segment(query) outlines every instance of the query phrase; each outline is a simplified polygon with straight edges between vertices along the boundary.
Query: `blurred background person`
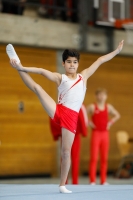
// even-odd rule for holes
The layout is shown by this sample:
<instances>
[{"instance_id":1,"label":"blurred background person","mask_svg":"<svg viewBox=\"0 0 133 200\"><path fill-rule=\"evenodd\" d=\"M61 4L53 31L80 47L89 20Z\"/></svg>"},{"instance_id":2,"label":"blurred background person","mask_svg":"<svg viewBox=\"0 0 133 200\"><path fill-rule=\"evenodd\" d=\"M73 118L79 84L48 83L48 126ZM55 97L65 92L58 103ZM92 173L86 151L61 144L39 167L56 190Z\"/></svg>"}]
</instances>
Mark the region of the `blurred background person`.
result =
<instances>
[{"instance_id":1,"label":"blurred background person","mask_svg":"<svg viewBox=\"0 0 133 200\"><path fill-rule=\"evenodd\" d=\"M106 89L102 88L98 88L95 93L96 99L96 103L91 104L87 106L87 111L89 115L91 118L89 122L89 126L92 128L92 132L90 144L90 167L89 172L90 182L91 186L96 184L96 169L97 165L98 155L100 152L100 172L101 184L105 185L109 183L106 182L107 170L108 155L109 147L109 130L114 123L120 118L120 115L118 111L110 104L106 103L107 97L108 97ZM109 119L110 114L111 115L111 119Z\"/></svg>"}]
</instances>

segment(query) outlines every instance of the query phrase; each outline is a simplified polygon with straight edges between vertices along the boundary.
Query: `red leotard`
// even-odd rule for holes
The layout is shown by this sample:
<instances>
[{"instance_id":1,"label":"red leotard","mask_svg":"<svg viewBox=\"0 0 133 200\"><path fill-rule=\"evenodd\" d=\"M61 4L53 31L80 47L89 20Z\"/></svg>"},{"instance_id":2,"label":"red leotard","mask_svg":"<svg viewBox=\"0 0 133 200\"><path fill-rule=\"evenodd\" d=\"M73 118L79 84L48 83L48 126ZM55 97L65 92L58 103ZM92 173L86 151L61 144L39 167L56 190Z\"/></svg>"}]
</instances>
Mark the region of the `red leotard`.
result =
<instances>
[{"instance_id":1,"label":"red leotard","mask_svg":"<svg viewBox=\"0 0 133 200\"><path fill-rule=\"evenodd\" d=\"M107 105L105 105L105 109L103 110L99 110L99 109L95 103L95 108L94 113L92 117L92 121L95 125L97 127L93 130L102 131L106 131L107 129L108 118L108 114Z\"/></svg>"},{"instance_id":2,"label":"red leotard","mask_svg":"<svg viewBox=\"0 0 133 200\"><path fill-rule=\"evenodd\" d=\"M92 121L96 127L97 128L93 129L91 137L91 144L90 161L90 182L95 182L96 176L96 168L98 156L98 155L100 151L100 167L101 183L102 185L105 181L106 182L107 164L108 155L109 143L109 136L107 128L108 118L108 114L107 105L105 105L105 109L101 111L95 103L95 108L94 113L92 116Z\"/></svg>"}]
</instances>

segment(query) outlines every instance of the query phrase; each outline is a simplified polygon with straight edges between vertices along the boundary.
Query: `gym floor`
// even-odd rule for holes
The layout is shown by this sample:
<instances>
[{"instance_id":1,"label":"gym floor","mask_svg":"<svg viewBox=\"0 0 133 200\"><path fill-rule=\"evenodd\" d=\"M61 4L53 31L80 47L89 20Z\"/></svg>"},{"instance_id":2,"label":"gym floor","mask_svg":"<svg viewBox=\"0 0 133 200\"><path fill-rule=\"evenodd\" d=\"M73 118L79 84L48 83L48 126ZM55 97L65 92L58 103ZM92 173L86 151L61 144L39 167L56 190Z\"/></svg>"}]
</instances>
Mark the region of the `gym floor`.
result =
<instances>
[{"instance_id":1,"label":"gym floor","mask_svg":"<svg viewBox=\"0 0 133 200\"><path fill-rule=\"evenodd\" d=\"M112 177L108 177L108 183L110 183L110 185L104 186L99 185L93 186L89 185L88 182L88 178L86 177L80 177L79 181L80 185L67 185L68 189L73 191L73 193L71 194L60 194L58 189L59 179L57 178L28 178L18 179L0 180L0 200L39 200L37 199L42 200L46 199L51 200L68 200L66 199L73 200L79 200L83 199L86 200L90 199L97 200L118 200L133 199L133 178L127 179L116 179ZM97 178L97 183L99 183L99 178Z\"/></svg>"}]
</instances>

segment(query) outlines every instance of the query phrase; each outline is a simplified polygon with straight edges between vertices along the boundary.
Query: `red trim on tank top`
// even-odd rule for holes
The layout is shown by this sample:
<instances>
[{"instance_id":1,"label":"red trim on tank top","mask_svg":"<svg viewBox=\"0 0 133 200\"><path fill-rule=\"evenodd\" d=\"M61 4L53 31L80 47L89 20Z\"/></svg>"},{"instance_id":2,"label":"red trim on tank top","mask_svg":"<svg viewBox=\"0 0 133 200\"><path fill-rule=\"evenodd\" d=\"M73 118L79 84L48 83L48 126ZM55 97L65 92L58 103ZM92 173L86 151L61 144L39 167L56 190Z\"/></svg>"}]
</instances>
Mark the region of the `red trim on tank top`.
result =
<instances>
[{"instance_id":1,"label":"red trim on tank top","mask_svg":"<svg viewBox=\"0 0 133 200\"><path fill-rule=\"evenodd\" d=\"M79 75L79 79L69 88L65 94L61 96L61 93L59 97L59 103L60 101L60 100L64 99L63 98L69 90L73 87L79 82L82 80L82 76Z\"/></svg>"},{"instance_id":2,"label":"red trim on tank top","mask_svg":"<svg viewBox=\"0 0 133 200\"><path fill-rule=\"evenodd\" d=\"M71 86L69 90L73 87L79 82L83 79L82 78L79 74L79 79Z\"/></svg>"}]
</instances>

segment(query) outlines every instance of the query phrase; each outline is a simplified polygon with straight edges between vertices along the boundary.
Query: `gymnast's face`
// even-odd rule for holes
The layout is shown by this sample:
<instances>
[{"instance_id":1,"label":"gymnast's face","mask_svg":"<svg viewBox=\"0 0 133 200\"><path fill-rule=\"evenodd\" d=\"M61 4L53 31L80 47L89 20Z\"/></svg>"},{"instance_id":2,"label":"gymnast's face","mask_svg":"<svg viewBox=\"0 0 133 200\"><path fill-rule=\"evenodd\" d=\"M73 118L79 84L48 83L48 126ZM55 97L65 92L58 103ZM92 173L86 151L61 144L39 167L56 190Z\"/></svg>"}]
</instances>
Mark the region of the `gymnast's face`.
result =
<instances>
[{"instance_id":1,"label":"gymnast's face","mask_svg":"<svg viewBox=\"0 0 133 200\"><path fill-rule=\"evenodd\" d=\"M107 93L103 92L99 92L96 96L96 98L97 102L101 103L105 103L107 99Z\"/></svg>"},{"instance_id":2,"label":"gymnast's face","mask_svg":"<svg viewBox=\"0 0 133 200\"><path fill-rule=\"evenodd\" d=\"M77 71L79 63L77 59L78 58L72 57L68 57L67 60L66 59L64 63L63 61L63 65L65 69L66 73L73 74L75 74Z\"/></svg>"}]
</instances>

